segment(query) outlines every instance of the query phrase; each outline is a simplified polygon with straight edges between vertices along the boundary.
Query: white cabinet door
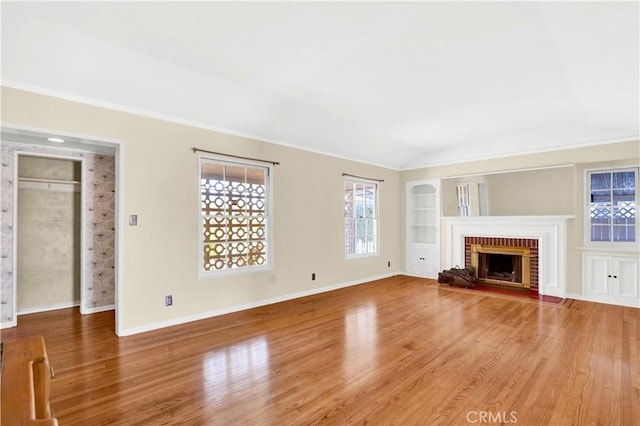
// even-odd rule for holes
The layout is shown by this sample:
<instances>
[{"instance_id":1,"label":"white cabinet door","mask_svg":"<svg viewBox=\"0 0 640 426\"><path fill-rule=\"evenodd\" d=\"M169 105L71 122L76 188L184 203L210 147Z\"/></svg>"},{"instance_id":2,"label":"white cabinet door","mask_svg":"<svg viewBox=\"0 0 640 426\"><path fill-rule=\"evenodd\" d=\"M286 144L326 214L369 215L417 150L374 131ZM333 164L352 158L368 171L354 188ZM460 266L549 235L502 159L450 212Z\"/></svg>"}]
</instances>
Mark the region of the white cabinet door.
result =
<instances>
[{"instance_id":1,"label":"white cabinet door","mask_svg":"<svg viewBox=\"0 0 640 426\"><path fill-rule=\"evenodd\" d=\"M585 295L597 298L607 297L610 293L610 258L606 256L585 255Z\"/></svg>"},{"instance_id":2,"label":"white cabinet door","mask_svg":"<svg viewBox=\"0 0 640 426\"><path fill-rule=\"evenodd\" d=\"M422 276L429 278L436 278L439 271L439 262L440 258L438 249L429 245L411 245L409 249L409 256L408 260L409 272L410 274Z\"/></svg>"},{"instance_id":3,"label":"white cabinet door","mask_svg":"<svg viewBox=\"0 0 640 426\"><path fill-rule=\"evenodd\" d=\"M439 265L440 260L439 249L432 246L424 248L424 254L425 262L423 275L429 278L436 278L439 271L440 263Z\"/></svg>"},{"instance_id":4,"label":"white cabinet door","mask_svg":"<svg viewBox=\"0 0 640 426\"><path fill-rule=\"evenodd\" d=\"M424 275L425 259L425 251L423 246L414 246L409 247L409 256L408 260L409 268L409 273L419 275Z\"/></svg>"},{"instance_id":5,"label":"white cabinet door","mask_svg":"<svg viewBox=\"0 0 640 426\"><path fill-rule=\"evenodd\" d=\"M636 301L640 300L639 290L638 286L639 280L639 267L640 263L638 259L628 258L613 258L613 265L615 289L616 296L619 298L627 298L631 301L635 300Z\"/></svg>"},{"instance_id":6,"label":"white cabinet door","mask_svg":"<svg viewBox=\"0 0 640 426\"><path fill-rule=\"evenodd\" d=\"M588 299L596 302L609 303L627 306L640 307L640 259L630 256L610 256L602 254L583 254L583 274L584 294Z\"/></svg>"}]
</instances>

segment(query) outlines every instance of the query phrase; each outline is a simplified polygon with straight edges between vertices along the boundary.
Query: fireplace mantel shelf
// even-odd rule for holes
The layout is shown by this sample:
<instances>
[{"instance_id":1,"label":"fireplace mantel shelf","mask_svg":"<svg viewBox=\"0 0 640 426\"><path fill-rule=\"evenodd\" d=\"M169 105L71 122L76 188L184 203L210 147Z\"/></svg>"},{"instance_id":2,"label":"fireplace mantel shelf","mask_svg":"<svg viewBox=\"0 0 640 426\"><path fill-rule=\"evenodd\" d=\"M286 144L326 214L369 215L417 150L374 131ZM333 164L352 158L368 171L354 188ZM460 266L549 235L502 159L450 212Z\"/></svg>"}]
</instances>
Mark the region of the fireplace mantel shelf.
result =
<instances>
[{"instance_id":1,"label":"fireplace mantel shelf","mask_svg":"<svg viewBox=\"0 0 640 426\"><path fill-rule=\"evenodd\" d=\"M547 220L551 221L564 220L570 220L576 217L572 215L528 215L524 216L520 215L521 216L468 216L464 217L458 216L442 216L441 220L452 221L469 222L480 221L485 222L507 220L520 220L524 221L529 220L540 220L544 221Z\"/></svg>"}]
</instances>

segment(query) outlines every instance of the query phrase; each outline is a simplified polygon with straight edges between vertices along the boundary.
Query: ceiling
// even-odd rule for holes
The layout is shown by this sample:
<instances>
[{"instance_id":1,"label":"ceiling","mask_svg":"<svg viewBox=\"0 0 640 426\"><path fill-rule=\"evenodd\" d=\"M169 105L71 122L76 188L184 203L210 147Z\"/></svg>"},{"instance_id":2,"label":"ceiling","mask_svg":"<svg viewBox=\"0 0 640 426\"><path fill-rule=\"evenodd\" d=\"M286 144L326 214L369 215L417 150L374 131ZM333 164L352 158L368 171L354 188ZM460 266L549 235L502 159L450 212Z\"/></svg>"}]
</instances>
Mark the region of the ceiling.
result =
<instances>
[{"instance_id":1,"label":"ceiling","mask_svg":"<svg viewBox=\"0 0 640 426\"><path fill-rule=\"evenodd\" d=\"M639 2L250 2L2 2L2 79L4 85L120 109L397 169L404 169L513 154L638 139L640 133Z\"/></svg>"}]
</instances>

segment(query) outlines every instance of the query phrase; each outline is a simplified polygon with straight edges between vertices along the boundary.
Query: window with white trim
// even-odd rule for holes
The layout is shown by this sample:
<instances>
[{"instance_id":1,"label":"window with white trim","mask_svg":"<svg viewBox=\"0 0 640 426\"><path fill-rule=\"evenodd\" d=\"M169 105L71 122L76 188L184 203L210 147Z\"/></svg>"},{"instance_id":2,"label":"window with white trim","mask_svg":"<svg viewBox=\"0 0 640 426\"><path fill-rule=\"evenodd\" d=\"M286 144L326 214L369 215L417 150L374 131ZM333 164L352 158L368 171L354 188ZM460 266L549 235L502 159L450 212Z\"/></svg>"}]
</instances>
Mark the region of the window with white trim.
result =
<instances>
[{"instance_id":1,"label":"window with white trim","mask_svg":"<svg viewBox=\"0 0 640 426\"><path fill-rule=\"evenodd\" d=\"M345 178L344 183L345 243L345 257L351 257L373 255L378 254L378 183L364 180Z\"/></svg>"},{"instance_id":2,"label":"window with white trim","mask_svg":"<svg viewBox=\"0 0 640 426\"><path fill-rule=\"evenodd\" d=\"M624 245L624 243L635 243L638 239L636 221L636 215L638 199L637 191L638 181L638 168L627 168L623 169L595 170L587 171L586 178L588 209L585 224L588 228L585 233L587 243L591 245Z\"/></svg>"},{"instance_id":3,"label":"window with white trim","mask_svg":"<svg viewBox=\"0 0 640 426\"><path fill-rule=\"evenodd\" d=\"M470 198L469 194L470 192L470 188L469 183L461 183L456 185L458 203L458 207L459 215L465 217L470 215Z\"/></svg>"},{"instance_id":4,"label":"window with white trim","mask_svg":"<svg viewBox=\"0 0 640 426\"><path fill-rule=\"evenodd\" d=\"M213 277L227 274L244 273L270 268L271 263L270 200L270 183L271 167L259 164L245 163L237 160L229 161L223 158L211 158L200 154L199 159L199 212L200 225L199 240L199 270L198 274L199 278Z\"/></svg>"}]
</instances>

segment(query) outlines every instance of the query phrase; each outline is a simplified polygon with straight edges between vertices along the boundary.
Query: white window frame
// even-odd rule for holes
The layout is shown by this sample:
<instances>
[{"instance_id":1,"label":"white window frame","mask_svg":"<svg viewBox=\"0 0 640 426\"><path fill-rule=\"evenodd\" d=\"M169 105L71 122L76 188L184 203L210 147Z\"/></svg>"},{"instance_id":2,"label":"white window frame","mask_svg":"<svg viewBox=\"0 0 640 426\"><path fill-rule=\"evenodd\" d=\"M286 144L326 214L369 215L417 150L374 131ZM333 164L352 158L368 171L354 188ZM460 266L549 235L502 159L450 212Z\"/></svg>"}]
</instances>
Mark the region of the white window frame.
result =
<instances>
[{"instance_id":1,"label":"white window frame","mask_svg":"<svg viewBox=\"0 0 640 426\"><path fill-rule=\"evenodd\" d=\"M380 218L379 214L380 196L380 186L378 181L348 176L343 178L342 187L343 201L342 206L344 211L346 206L344 201L345 191L345 185L347 182L364 184L369 185L373 185L375 189L375 251L372 252L351 254L347 253L347 217L344 213L343 230L343 238L345 259L354 259L368 257L379 256L380 252Z\"/></svg>"},{"instance_id":2,"label":"white window frame","mask_svg":"<svg viewBox=\"0 0 640 426\"><path fill-rule=\"evenodd\" d=\"M621 251L638 251L640 242L639 240L640 234L639 230L640 224L638 223L639 193L640 168L637 166L607 167L585 169L583 179L584 192L583 233L583 244L585 248L599 249ZM635 198L636 208L635 241L631 242L611 241L591 241L591 174L627 172L630 171L635 172Z\"/></svg>"},{"instance_id":3,"label":"white window frame","mask_svg":"<svg viewBox=\"0 0 640 426\"><path fill-rule=\"evenodd\" d=\"M201 280L256 273L273 270L273 210L273 164L261 162L205 153L198 153L197 184L197 259L197 278ZM204 163L214 163L240 167L261 168L267 172L265 193L266 205L266 221L265 225L266 231L266 261L264 265L254 266L248 266L218 270L204 271L204 225L202 211L201 178L202 168Z\"/></svg>"},{"instance_id":4,"label":"white window frame","mask_svg":"<svg viewBox=\"0 0 640 426\"><path fill-rule=\"evenodd\" d=\"M470 184L466 182L456 184L456 191L457 195L458 207L459 216L463 217L467 217L471 215L470 198Z\"/></svg>"}]
</instances>

